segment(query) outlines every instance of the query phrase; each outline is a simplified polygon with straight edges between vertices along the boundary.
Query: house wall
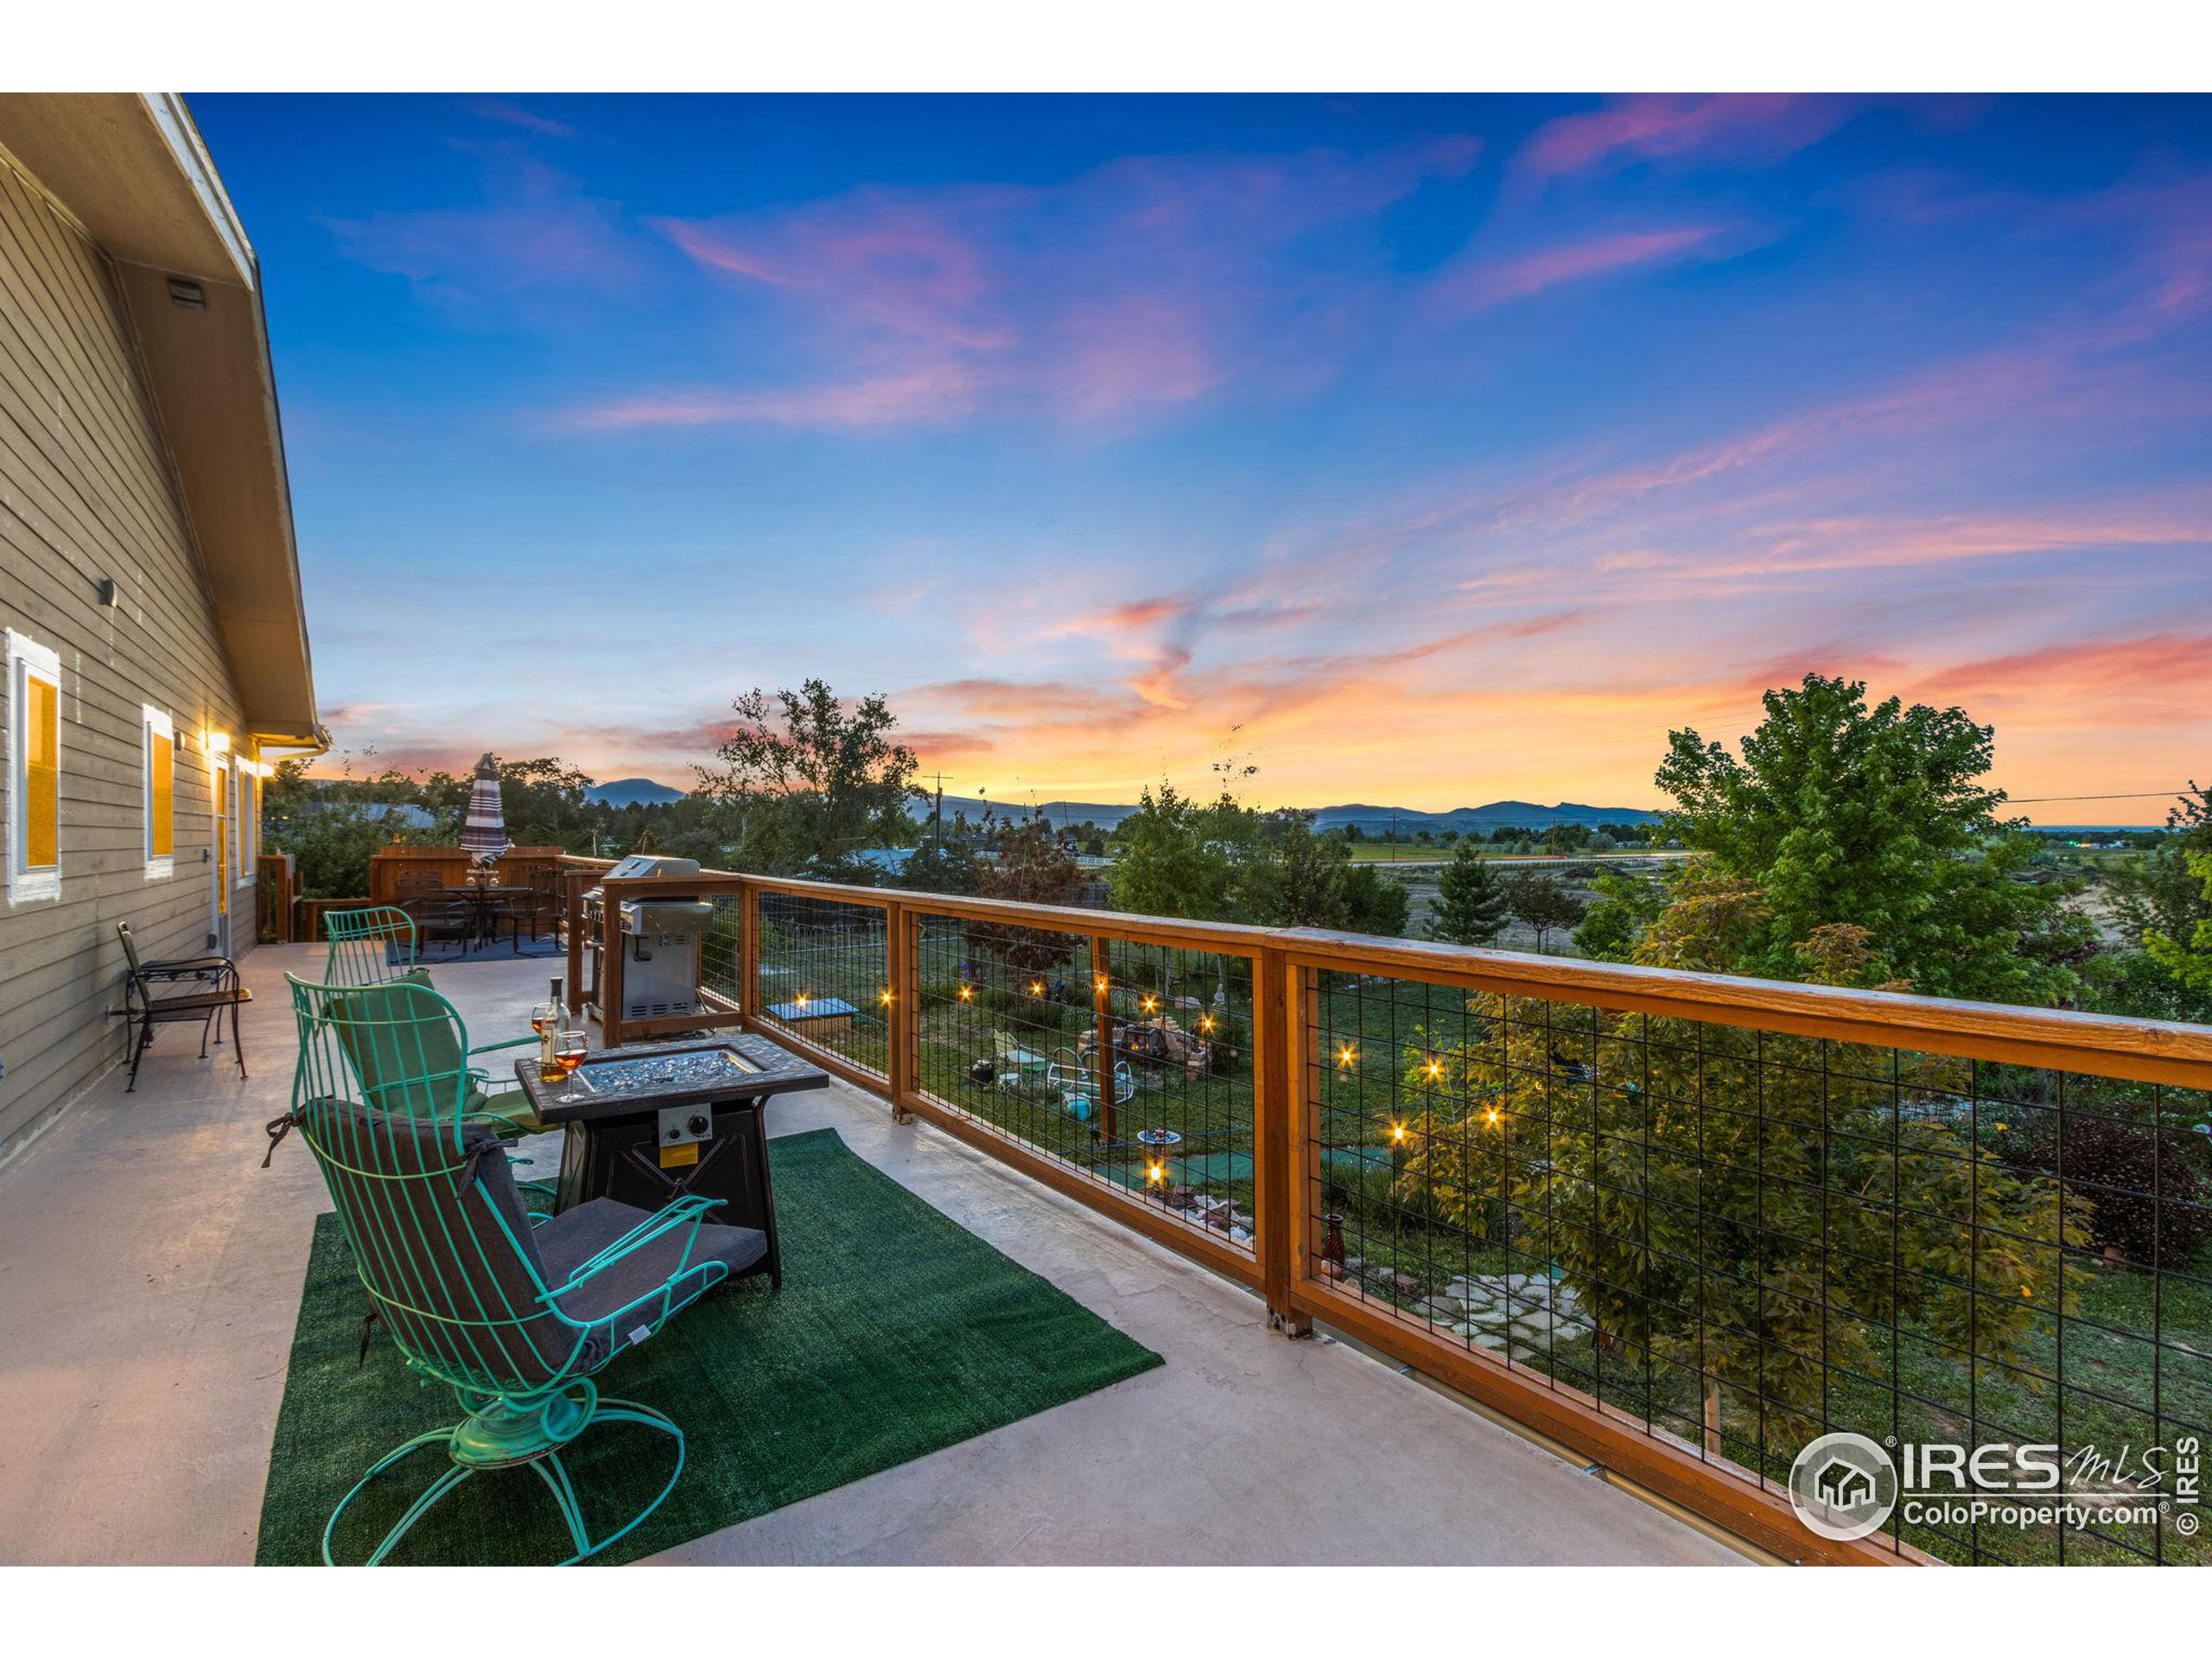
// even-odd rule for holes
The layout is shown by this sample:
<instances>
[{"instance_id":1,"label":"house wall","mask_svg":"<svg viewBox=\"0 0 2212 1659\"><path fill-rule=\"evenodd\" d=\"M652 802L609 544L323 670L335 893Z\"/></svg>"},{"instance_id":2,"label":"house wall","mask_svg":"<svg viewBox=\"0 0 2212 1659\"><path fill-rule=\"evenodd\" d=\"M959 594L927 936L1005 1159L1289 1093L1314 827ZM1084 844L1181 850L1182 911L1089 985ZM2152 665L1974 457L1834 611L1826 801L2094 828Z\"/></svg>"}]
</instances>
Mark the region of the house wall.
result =
<instances>
[{"instance_id":1,"label":"house wall","mask_svg":"<svg viewBox=\"0 0 2212 1659\"><path fill-rule=\"evenodd\" d=\"M203 746L206 733L224 732L243 748L239 705L203 573L141 369L111 265L60 210L0 155L0 623L59 652L62 679L59 899L0 904L0 1155L3 1159L125 1052L123 1023L106 1013L119 1004L123 957L113 925L126 920L149 957L203 954L213 924L213 758ZM174 873L149 878L143 848L142 704L168 710L177 731ZM251 864L231 899L228 945L235 956L254 935ZM146 1064L196 1064L197 1029L178 1025L162 1034ZM104 577L119 585L119 604L102 607L97 588Z\"/></svg>"}]
</instances>

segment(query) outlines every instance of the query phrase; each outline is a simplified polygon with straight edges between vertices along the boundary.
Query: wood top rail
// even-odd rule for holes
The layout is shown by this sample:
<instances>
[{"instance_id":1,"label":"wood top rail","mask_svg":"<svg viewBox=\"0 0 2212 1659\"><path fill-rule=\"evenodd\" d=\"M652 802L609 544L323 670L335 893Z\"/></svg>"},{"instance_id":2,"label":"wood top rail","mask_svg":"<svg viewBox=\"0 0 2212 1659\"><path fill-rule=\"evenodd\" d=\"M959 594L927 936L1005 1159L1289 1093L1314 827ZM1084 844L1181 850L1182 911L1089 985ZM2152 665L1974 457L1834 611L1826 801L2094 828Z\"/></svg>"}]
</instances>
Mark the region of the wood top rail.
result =
<instances>
[{"instance_id":1,"label":"wood top rail","mask_svg":"<svg viewBox=\"0 0 2212 1659\"><path fill-rule=\"evenodd\" d=\"M1050 931L1255 958L1264 950L1286 951L1295 965L1421 980L1496 994L1568 1001L1611 1009L2212 1090L2212 1027L2092 1014L1790 983L1309 929L1274 930L1244 925L1133 915L1106 911L705 870L700 878L649 878L620 883L625 896L700 890L703 881L725 893L732 881L766 893L885 909L901 906L915 915L1001 921ZM569 868L605 869L613 861L569 858Z\"/></svg>"}]
</instances>

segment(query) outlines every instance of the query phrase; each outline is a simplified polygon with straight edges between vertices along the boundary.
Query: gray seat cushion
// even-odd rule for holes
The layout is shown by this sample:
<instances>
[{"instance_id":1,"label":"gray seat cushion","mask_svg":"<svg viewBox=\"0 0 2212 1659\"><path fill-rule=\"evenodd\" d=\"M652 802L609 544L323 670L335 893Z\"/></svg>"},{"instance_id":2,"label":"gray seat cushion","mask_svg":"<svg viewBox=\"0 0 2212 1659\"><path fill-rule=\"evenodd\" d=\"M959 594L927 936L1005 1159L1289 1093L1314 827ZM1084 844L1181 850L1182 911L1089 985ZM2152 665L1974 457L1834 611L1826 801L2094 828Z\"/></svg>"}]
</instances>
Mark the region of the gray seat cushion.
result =
<instances>
[{"instance_id":1,"label":"gray seat cushion","mask_svg":"<svg viewBox=\"0 0 2212 1659\"><path fill-rule=\"evenodd\" d=\"M564 1315L594 1326L592 1336L617 1351L663 1313L686 1305L727 1276L734 1276L766 1256L767 1239L762 1231L705 1222L692 1230L680 1226L651 1241L556 1300ZM536 1230L535 1240L549 1286L558 1288L578 1268L630 1231L652 1219L653 1212L604 1198L588 1201L546 1221ZM616 1318L625 1305L661 1290L669 1287L665 1304L658 1297Z\"/></svg>"}]
</instances>

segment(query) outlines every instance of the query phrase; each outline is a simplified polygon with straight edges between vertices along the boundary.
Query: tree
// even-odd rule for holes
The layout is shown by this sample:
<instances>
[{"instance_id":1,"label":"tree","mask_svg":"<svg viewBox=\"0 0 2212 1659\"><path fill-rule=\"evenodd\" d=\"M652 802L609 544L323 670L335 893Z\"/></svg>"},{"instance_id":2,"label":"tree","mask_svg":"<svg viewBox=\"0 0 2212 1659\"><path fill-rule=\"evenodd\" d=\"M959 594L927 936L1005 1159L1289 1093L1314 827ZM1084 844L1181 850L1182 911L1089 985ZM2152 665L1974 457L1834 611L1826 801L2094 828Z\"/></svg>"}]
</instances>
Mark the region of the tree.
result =
<instances>
[{"instance_id":1,"label":"tree","mask_svg":"<svg viewBox=\"0 0 2212 1659\"><path fill-rule=\"evenodd\" d=\"M1535 950L1542 953L1548 934L1559 928L1571 928L1582 919L1586 906L1555 877L1542 872L1525 870L1516 872L1503 884L1507 906L1513 916L1535 932Z\"/></svg>"},{"instance_id":2,"label":"tree","mask_svg":"<svg viewBox=\"0 0 2212 1659\"><path fill-rule=\"evenodd\" d=\"M1371 863L1346 861L1339 869L1339 903L1344 926L1351 931L1380 937L1405 938L1410 912L1410 894L1404 882Z\"/></svg>"},{"instance_id":3,"label":"tree","mask_svg":"<svg viewBox=\"0 0 2212 1659\"><path fill-rule=\"evenodd\" d=\"M311 777L312 759L280 760L263 793L262 815L265 845L291 855L302 893L309 898L365 898L370 891L370 860L375 853L392 844L433 844L450 841L458 826L458 814L438 815L423 802L420 787L402 773L388 770L368 779L353 779L352 758L341 759L340 777L319 781ZM422 811L433 812L427 826L418 820Z\"/></svg>"},{"instance_id":4,"label":"tree","mask_svg":"<svg viewBox=\"0 0 2212 1659\"><path fill-rule=\"evenodd\" d=\"M1221 836L1242 811L1226 791L1212 807L1205 807L1164 780L1156 791L1147 786L1141 793L1138 810L1123 819L1118 830L1120 849L1108 874L1115 906L1125 912L1196 919L1219 919L1227 915L1234 868L1231 846Z\"/></svg>"},{"instance_id":5,"label":"tree","mask_svg":"<svg viewBox=\"0 0 2212 1659\"><path fill-rule=\"evenodd\" d=\"M1882 1375L1889 1327L1904 1325L1987 1363L2018 1362L2072 1294L2053 1242L2082 1243L2080 1220L2062 1217L2056 1188L2009 1168L1946 1122L1898 1120L1902 1099L1954 1094L1966 1086L1967 1063L1638 1014L1592 1011L1579 1033L1559 1026L1554 1005L1479 994L1468 1000L1485 1033L1472 1042L1439 1044L1418 1029L1403 1055L1405 1094L1427 1103L1397 1194L1483 1237L1502 1227L1529 1260L1551 1262L1598 1326L1599 1344L1698 1398L1707 1451L1756 1462L1727 1433L1793 1446L1820 1433L1829 1385L1837 1375Z\"/></svg>"},{"instance_id":6,"label":"tree","mask_svg":"<svg viewBox=\"0 0 2212 1659\"><path fill-rule=\"evenodd\" d=\"M1465 945L1486 945L1492 943L1506 926L1510 913L1506 893L1487 861L1479 856L1471 842L1462 842L1440 879L1437 901L1432 909L1427 929L1429 938Z\"/></svg>"},{"instance_id":7,"label":"tree","mask_svg":"<svg viewBox=\"0 0 2212 1659\"><path fill-rule=\"evenodd\" d=\"M2153 931L2145 938L2148 952L2154 960L2167 969L2180 984L2199 991L2212 991L2212 919L2198 919L2184 939ZM2212 853L2190 853L2186 866L2199 883L2209 912L2212 912Z\"/></svg>"},{"instance_id":8,"label":"tree","mask_svg":"<svg viewBox=\"0 0 2212 1659\"><path fill-rule=\"evenodd\" d=\"M896 885L912 891L968 896L978 892L978 866L963 840L932 838L924 841L909 857Z\"/></svg>"},{"instance_id":9,"label":"tree","mask_svg":"<svg viewBox=\"0 0 2212 1659\"><path fill-rule=\"evenodd\" d=\"M862 874L854 855L870 846L906 844L915 833L906 807L915 796L916 756L889 736L897 721L880 693L848 705L820 679L809 678L798 691L779 690L773 702L758 688L733 700L739 723L717 750L720 767L699 766L701 791L728 808L733 858L741 868L765 874L804 873L830 879L850 879Z\"/></svg>"},{"instance_id":10,"label":"tree","mask_svg":"<svg viewBox=\"0 0 2212 1659\"><path fill-rule=\"evenodd\" d=\"M1083 876L1065 837L1042 817L1005 826L996 835L994 858L979 868L977 886L980 896L1035 905L1067 905L1074 899ZM1000 921L969 919L963 927L964 937L972 949L994 953L1016 974L1042 974L1064 964L1074 955L1077 936L1061 931L1034 929Z\"/></svg>"},{"instance_id":11,"label":"tree","mask_svg":"<svg viewBox=\"0 0 2212 1659\"><path fill-rule=\"evenodd\" d=\"M1926 994L2034 1002L2054 1001L2076 982L2064 958L2080 947L2080 937L2056 916L2062 892L2013 880L2033 849L2017 825L1995 817L2005 796L1982 783L1993 760L1993 733L1956 708L1904 707L1894 696L1869 709L1864 683L1808 675L1799 688L1764 693L1765 718L1733 755L1688 729L1674 732L1656 781L1675 803L1666 830L1710 860L1719 874L1756 886L1768 912L1759 935L1726 970L1783 979L1796 976L1796 947L1821 926L1842 922L1865 927L1894 973Z\"/></svg>"},{"instance_id":12,"label":"tree","mask_svg":"<svg viewBox=\"0 0 2212 1659\"><path fill-rule=\"evenodd\" d=\"M1666 888L1638 874L1599 873L1592 884L1598 897L1588 905L1584 920L1574 929L1574 945L1582 955L1595 960L1625 962L1630 960L1638 938L1666 906Z\"/></svg>"},{"instance_id":13,"label":"tree","mask_svg":"<svg viewBox=\"0 0 2212 1659\"><path fill-rule=\"evenodd\" d=\"M1343 874L1349 860L1349 844L1340 837L1313 833L1312 813L1287 810L1270 814L1262 823L1262 836L1248 847L1239 867L1235 889L1236 904L1245 918L1263 926L1339 928L1346 925Z\"/></svg>"}]
</instances>

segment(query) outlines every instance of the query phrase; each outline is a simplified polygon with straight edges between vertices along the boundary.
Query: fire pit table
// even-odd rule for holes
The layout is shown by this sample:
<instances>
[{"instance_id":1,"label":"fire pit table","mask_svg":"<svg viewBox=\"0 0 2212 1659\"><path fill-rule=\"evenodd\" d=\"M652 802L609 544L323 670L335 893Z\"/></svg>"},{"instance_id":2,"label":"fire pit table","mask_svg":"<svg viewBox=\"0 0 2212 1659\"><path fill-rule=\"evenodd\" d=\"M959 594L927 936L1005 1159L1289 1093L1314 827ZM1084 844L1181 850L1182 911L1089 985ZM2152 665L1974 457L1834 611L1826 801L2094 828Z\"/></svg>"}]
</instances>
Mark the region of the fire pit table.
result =
<instances>
[{"instance_id":1,"label":"fire pit table","mask_svg":"<svg viewBox=\"0 0 2212 1659\"><path fill-rule=\"evenodd\" d=\"M766 1272L779 1288L781 1271L766 1145L765 1107L770 1095L827 1086L828 1076L764 1039L750 1033L594 1051L570 1077L546 1081L537 1056L516 1062L516 1076L541 1121L562 1126L565 1135L556 1212L602 1196L654 1211L686 1193L724 1201L709 1220L762 1230L768 1251L749 1272Z\"/></svg>"}]
</instances>

